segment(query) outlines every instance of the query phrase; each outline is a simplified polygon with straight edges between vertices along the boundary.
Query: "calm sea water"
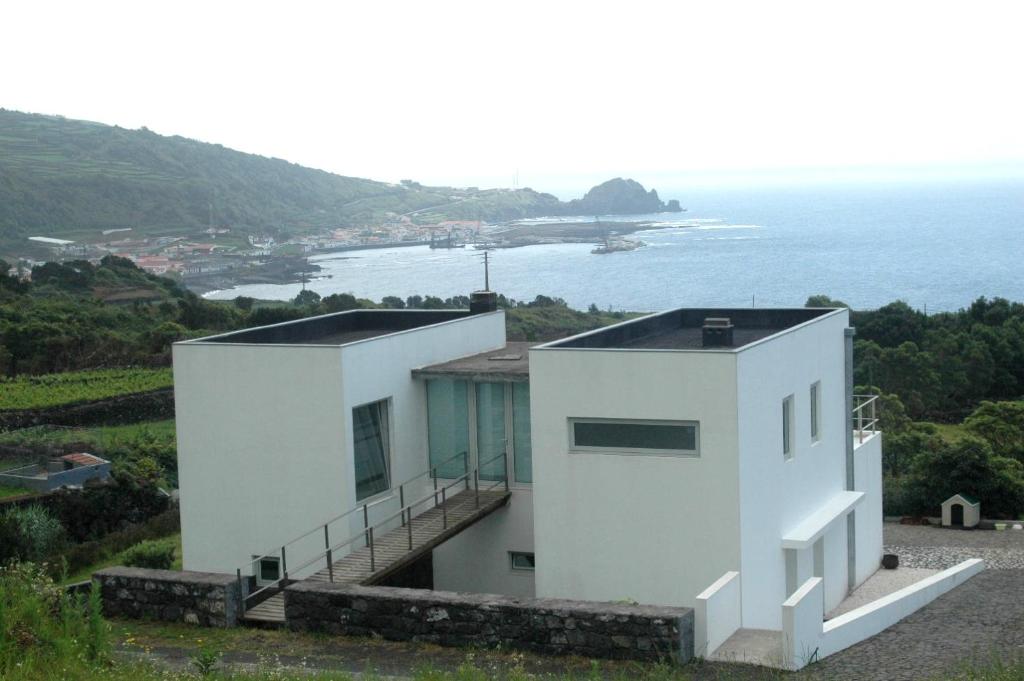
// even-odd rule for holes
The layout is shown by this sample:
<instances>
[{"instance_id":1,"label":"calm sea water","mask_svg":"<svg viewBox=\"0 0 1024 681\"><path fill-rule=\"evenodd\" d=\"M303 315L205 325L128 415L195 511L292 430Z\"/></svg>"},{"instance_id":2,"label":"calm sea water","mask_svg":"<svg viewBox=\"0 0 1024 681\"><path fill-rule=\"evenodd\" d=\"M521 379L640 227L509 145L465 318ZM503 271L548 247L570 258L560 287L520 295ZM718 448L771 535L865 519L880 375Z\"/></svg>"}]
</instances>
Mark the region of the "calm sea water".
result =
<instances>
[{"instance_id":1,"label":"calm sea water","mask_svg":"<svg viewBox=\"0 0 1024 681\"><path fill-rule=\"evenodd\" d=\"M564 298L573 307L584 308L593 303L604 309L651 310L682 306L801 306L809 295L825 294L866 310L899 299L929 311L956 310L982 295L1024 301L1024 180L976 182L953 181L912 184L674 190L658 188L662 197L678 197L689 212L682 215L638 216L631 218L693 225L637 234L649 246L630 252L594 256L589 244L543 245L491 252L491 288L515 299L529 300L540 294ZM339 253L310 258L322 267L321 278L307 285L322 295L345 292L376 300L388 295L428 294L449 297L483 287L482 252L469 249L444 251L413 247ZM246 285L209 295L221 299L242 295L266 299L291 299L301 285Z\"/></svg>"}]
</instances>

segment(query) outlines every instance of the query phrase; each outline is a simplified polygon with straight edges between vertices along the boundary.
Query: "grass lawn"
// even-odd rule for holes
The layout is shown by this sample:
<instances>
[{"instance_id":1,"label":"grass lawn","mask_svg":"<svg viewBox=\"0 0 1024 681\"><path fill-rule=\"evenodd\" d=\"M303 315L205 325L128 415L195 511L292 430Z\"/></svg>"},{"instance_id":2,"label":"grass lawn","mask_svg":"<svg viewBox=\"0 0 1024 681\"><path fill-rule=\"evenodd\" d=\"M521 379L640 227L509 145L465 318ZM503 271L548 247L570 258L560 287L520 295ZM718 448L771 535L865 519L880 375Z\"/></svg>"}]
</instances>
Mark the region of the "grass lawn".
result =
<instances>
[{"instance_id":1,"label":"grass lawn","mask_svg":"<svg viewBox=\"0 0 1024 681\"><path fill-rule=\"evenodd\" d=\"M118 553L107 559L98 562L80 570L64 579L61 584L71 584L88 580L94 572L104 568L119 565L123 565L126 550ZM175 557L171 569L180 571L182 568L182 554L181 535L178 533L157 541L171 540L175 542Z\"/></svg>"},{"instance_id":2,"label":"grass lawn","mask_svg":"<svg viewBox=\"0 0 1024 681\"><path fill-rule=\"evenodd\" d=\"M936 428L940 436L948 443L953 444L964 438L969 433L962 424L928 423Z\"/></svg>"},{"instance_id":3,"label":"grass lawn","mask_svg":"<svg viewBox=\"0 0 1024 681\"><path fill-rule=\"evenodd\" d=\"M0 500L18 497L28 494L34 494L32 491L24 488L16 487L9 487L0 485Z\"/></svg>"},{"instance_id":4,"label":"grass lawn","mask_svg":"<svg viewBox=\"0 0 1024 681\"><path fill-rule=\"evenodd\" d=\"M94 429L104 441L132 440L141 433L146 431L161 439L174 439L176 435L174 418L165 420L147 421L132 424L112 426L102 426Z\"/></svg>"},{"instance_id":5,"label":"grass lawn","mask_svg":"<svg viewBox=\"0 0 1024 681\"><path fill-rule=\"evenodd\" d=\"M99 446L110 445L135 439L141 433L148 432L162 440L175 438L175 419L145 421L131 424L75 428L68 427L40 426L0 433L0 444L34 446L72 442L94 443ZM19 462L11 462L11 468ZM5 461L1 467L9 467Z\"/></svg>"}]
</instances>

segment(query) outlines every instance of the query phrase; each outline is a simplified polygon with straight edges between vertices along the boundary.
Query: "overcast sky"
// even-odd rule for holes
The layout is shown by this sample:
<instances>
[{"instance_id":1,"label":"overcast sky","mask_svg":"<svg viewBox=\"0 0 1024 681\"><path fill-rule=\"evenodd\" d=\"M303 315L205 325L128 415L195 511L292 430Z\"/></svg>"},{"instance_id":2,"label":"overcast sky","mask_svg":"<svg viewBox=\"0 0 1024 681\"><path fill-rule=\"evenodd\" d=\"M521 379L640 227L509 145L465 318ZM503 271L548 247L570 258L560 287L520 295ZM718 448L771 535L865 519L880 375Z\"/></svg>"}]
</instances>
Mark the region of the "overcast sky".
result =
<instances>
[{"instance_id":1,"label":"overcast sky","mask_svg":"<svg viewBox=\"0 0 1024 681\"><path fill-rule=\"evenodd\" d=\"M1023 3L951 2L638 2L501 1L339 2L51 2L5 2L0 31L0 106L178 134L353 176L486 186L526 185L559 192L619 174L653 182L677 173L696 178L775 168L930 165L1019 169L1024 164Z\"/></svg>"}]
</instances>

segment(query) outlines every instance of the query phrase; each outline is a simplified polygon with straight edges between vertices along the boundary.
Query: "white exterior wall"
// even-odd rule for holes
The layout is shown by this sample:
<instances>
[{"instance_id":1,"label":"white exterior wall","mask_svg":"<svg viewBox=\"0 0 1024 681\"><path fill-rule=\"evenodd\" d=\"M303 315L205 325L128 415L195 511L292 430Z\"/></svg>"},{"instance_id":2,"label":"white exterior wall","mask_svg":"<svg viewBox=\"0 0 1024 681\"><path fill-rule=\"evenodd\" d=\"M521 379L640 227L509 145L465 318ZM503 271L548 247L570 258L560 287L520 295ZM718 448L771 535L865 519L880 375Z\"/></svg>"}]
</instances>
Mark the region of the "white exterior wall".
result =
<instances>
[{"instance_id":1,"label":"white exterior wall","mask_svg":"<svg viewBox=\"0 0 1024 681\"><path fill-rule=\"evenodd\" d=\"M344 420L335 416L343 412L341 354L337 347L248 346L213 343L185 344L173 347L183 558L185 570L232 573L252 558L295 537L323 521L346 510L347 494L352 476L350 457L346 458L343 444L346 438Z\"/></svg>"},{"instance_id":2,"label":"white exterior wall","mask_svg":"<svg viewBox=\"0 0 1024 681\"><path fill-rule=\"evenodd\" d=\"M509 551L534 553L533 524L533 494L529 487L512 488L512 496L507 505L446 542L433 551L434 588L438 590L501 594L529 598L535 595L534 572L510 569Z\"/></svg>"},{"instance_id":3,"label":"white exterior wall","mask_svg":"<svg viewBox=\"0 0 1024 681\"><path fill-rule=\"evenodd\" d=\"M734 352L625 351L570 349L533 349L530 356L536 571L537 596L611 601L629 598L648 604L693 606L697 595L727 571L739 569L739 489L737 481L736 377ZM700 422L700 458L569 452L569 417L685 420Z\"/></svg>"},{"instance_id":4,"label":"white exterior wall","mask_svg":"<svg viewBox=\"0 0 1024 681\"><path fill-rule=\"evenodd\" d=\"M846 424L844 330L848 325L848 313L842 310L747 347L738 352L739 498L742 504L740 526L742 549L741 559L743 627L780 630L782 623L779 605L786 599L786 564L780 538L845 488L846 443L850 435ZM824 588L826 612L837 606L847 591L846 520L840 517L825 533L825 569ZM793 456L789 461L783 457L782 401L791 394L794 398ZM820 439L812 444L810 432L810 385L821 381ZM800 556L810 563L812 556Z\"/></svg>"},{"instance_id":5,"label":"white exterior wall","mask_svg":"<svg viewBox=\"0 0 1024 681\"><path fill-rule=\"evenodd\" d=\"M412 378L411 369L500 347L504 344L504 313L496 311L340 346L185 342L173 346L184 565L186 570L232 573L256 555L264 553L356 506L351 420L353 407L384 398L393 400L390 416L392 486L428 468L425 397L423 383ZM308 540L288 549L290 572L307 557L323 550L323 535L315 532ZM398 511L397 499L374 509L378 517ZM361 529L360 519L353 518L352 529Z\"/></svg>"}]
</instances>

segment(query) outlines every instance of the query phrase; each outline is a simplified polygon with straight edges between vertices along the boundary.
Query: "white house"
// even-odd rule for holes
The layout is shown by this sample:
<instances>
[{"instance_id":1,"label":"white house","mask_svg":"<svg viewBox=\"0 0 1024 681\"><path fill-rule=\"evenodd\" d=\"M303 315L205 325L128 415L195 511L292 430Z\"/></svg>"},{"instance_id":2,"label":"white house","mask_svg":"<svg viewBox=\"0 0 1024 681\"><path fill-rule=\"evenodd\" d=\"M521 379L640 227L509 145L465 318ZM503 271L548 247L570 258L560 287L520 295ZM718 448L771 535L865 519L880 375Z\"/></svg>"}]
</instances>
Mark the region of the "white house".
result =
<instances>
[{"instance_id":1,"label":"white house","mask_svg":"<svg viewBox=\"0 0 1024 681\"><path fill-rule=\"evenodd\" d=\"M818 622L878 568L882 552L880 433L862 417L853 431L852 331L846 309L675 309L546 344L506 343L504 314L487 291L474 296L470 311L357 310L178 343L174 347L184 568L237 574L253 593L253 612L270 619L282 616L271 605L281 578L319 577L363 583L410 583L435 589L698 607L718 612L697 621L707 654L738 628L786 632L784 603L808 591L809 580L819 579ZM732 605L722 607L719 587Z\"/></svg>"}]
</instances>

